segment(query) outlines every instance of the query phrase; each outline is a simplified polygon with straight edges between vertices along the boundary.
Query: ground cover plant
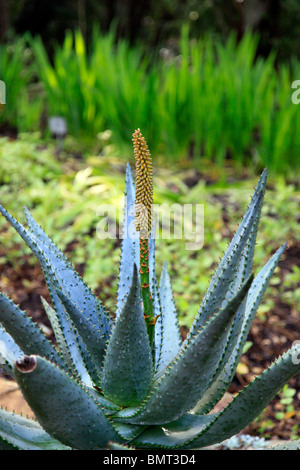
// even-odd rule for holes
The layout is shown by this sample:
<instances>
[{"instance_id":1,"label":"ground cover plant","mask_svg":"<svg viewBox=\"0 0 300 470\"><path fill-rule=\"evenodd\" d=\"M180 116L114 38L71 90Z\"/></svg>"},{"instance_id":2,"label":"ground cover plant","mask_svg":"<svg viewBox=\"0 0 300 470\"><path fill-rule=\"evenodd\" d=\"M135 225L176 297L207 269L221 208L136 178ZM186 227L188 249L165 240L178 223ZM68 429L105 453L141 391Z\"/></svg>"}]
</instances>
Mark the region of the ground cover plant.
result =
<instances>
[{"instance_id":1,"label":"ground cover plant","mask_svg":"<svg viewBox=\"0 0 300 470\"><path fill-rule=\"evenodd\" d=\"M25 418L15 417L2 409L2 447L41 448L104 448L110 440L141 447L198 447L220 442L240 430L262 411L268 402L300 368L295 358L299 353L299 346L295 345L246 388L221 412L207 414L219 400L230 383L242 352L250 326L269 280L286 245L279 248L255 278L251 275L254 249L266 182L266 170L262 175L243 219L214 275L186 341L181 344L176 312L167 270L165 266L158 286L155 274L154 241L149 235L151 226L152 178L151 159L143 137L137 130L134 139L137 172L135 193L129 166L126 173L126 200L125 213L128 219L123 229L128 233L130 221L134 220L139 239L124 237L120 269L116 319L113 325L99 301L82 281L59 250L36 223L27 209L25 209L29 229L25 229L2 207L1 212L26 242L39 260L46 276L54 305L54 310L45 302L45 307L57 336L60 354L51 345L25 314L5 296L1 296L2 338L7 347L7 354L3 353L6 370L15 377L44 430ZM139 206L134 218L129 211L135 200L146 206L147 211L141 215ZM9 311L16 321L10 322ZM48 402L41 397L50 394ZM70 402L70 396L81 399ZM43 386L43 394L35 392ZM178 390L178 377L182 379ZM28 345L28 334L32 341ZM34 355L40 351L42 357ZM50 375L51 388L47 379Z\"/></svg>"}]
</instances>

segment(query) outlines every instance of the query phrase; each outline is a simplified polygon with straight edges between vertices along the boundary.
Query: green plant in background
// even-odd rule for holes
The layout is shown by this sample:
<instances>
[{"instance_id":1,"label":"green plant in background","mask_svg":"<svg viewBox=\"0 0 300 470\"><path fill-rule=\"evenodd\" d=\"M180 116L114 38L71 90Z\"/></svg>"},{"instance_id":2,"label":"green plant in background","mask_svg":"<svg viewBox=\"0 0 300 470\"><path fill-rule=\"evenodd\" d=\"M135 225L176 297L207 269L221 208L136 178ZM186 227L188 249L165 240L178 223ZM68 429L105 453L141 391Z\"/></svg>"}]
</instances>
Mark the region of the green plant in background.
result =
<instances>
[{"instance_id":1,"label":"green plant in background","mask_svg":"<svg viewBox=\"0 0 300 470\"><path fill-rule=\"evenodd\" d=\"M8 46L4 45L0 45L0 79L4 81L6 85L6 105L0 115L0 122L7 122L13 125L17 125L18 121L18 112L20 108L20 98L26 89L30 73L30 69L25 69L24 65L25 63L25 45L23 40L19 40L13 45Z\"/></svg>"},{"instance_id":2,"label":"green plant in background","mask_svg":"<svg viewBox=\"0 0 300 470\"><path fill-rule=\"evenodd\" d=\"M298 166L300 147L300 115L298 107L291 102L291 84L299 75L299 64L295 59L289 68L282 64L275 69L275 57L273 53L267 58L256 57L259 37L247 32L239 42L232 33L225 43L211 36L191 40L188 28L184 26L178 45L174 48L165 48L151 56L139 46L131 45L125 40L117 41L114 29L105 35L94 29L91 41L86 45L81 31L67 32L63 44L55 47L53 57L49 56L41 38L26 35L14 44L7 47L2 46L0 57L0 78L7 84L7 103L0 116L0 120L17 127L19 131L35 130L43 125L46 116L61 115L67 120L69 132L91 145L99 134L108 129L112 132L112 143L125 155L129 154L128 138L133 124L144 128L152 148L157 156L171 162L186 161L188 155L197 162L204 159L217 162L221 167L228 157L240 164L262 167L267 166L277 173L283 173Z\"/></svg>"},{"instance_id":3,"label":"green plant in background","mask_svg":"<svg viewBox=\"0 0 300 470\"><path fill-rule=\"evenodd\" d=\"M290 387L286 384L281 392L281 396L280 403L282 406L284 411L277 412L275 416L277 418L276 419L280 420L285 418L286 414L294 413L293 398L296 394L296 390L295 389Z\"/></svg>"},{"instance_id":4,"label":"green plant in background","mask_svg":"<svg viewBox=\"0 0 300 470\"><path fill-rule=\"evenodd\" d=\"M256 57L258 37L249 32L238 42L234 34L224 43L212 36L191 40L188 28L184 27L178 45L175 49L162 49L160 54L147 55L140 47L132 46L125 40L116 41L114 29L107 36L95 30L87 49L81 32L67 33L63 45L55 48L53 64L41 40L37 37L30 40L35 59L38 77L43 85L48 115L59 114L66 118L71 134L92 137L107 129L113 130L112 141L128 155L128 139L133 124L144 128L151 147L158 157L162 156L172 162L184 160L190 155L196 162L205 157L222 165L228 156L241 164L247 163L255 166L272 168L274 172L282 173L298 165L300 148L300 114L297 107L291 103L291 83L299 74L299 64L295 61L291 69L281 64L276 71L274 53L266 59Z\"/></svg>"},{"instance_id":5,"label":"green plant in background","mask_svg":"<svg viewBox=\"0 0 300 470\"><path fill-rule=\"evenodd\" d=\"M43 100L38 89L38 85L31 83L36 72L36 64L32 56L32 52L27 43L27 35L17 40L12 44L0 45L0 80L4 80L6 87L6 104L0 114L0 124L4 124L15 127L20 131L32 131L38 128L43 110Z\"/></svg>"},{"instance_id":6,"label":"green plant in background","mask_svg":"<svg viewBox=\"0 0 300 470\"><path fill-rule=\"evenodd\" d=\"M164 264L159 284L156 280L154 237L146 238L149 228L141 233L141 218L136 226L140 231L140 236L133 228L137 220L131 210L137 200L130 168L127 165L125 214L116 315L114 322L108 315L103 306L74 270L69 262L36 222L26 207L25 212L29 228L24 227L1 206L0 212L16 230L38 259L44 272L53 303L53 307L43 302L57 339L58 350L51 344L32 320L4 295L0 295L0 323L1 355L4 369L17 381L38 422L0 410L0 447L4 449L95 449L126 445L136 448L199 448L223 441L241 430L253 420L290 378L299 372L300 364L292 359L300 354L300 346L294 346L236 396L228 406L219 412L212 411L230 384L245 345L250 327L270 278L286 245L278 250L254 279L251 273L254 250L266 183L267 171L263 172L250 203L240 225L214 275L186 340L182 343L168 271ZM148 207L151 200L151 159L141 134L137 131L134 136L137 174L137 182L149 181L150 191L140 193L141 186L137 185L137 195L144 194L145 200L138 201ZM153 321L149 320L149 303L153 309ZM154 324L154 336L148 328Z\"/></svg>"}]
</instances>

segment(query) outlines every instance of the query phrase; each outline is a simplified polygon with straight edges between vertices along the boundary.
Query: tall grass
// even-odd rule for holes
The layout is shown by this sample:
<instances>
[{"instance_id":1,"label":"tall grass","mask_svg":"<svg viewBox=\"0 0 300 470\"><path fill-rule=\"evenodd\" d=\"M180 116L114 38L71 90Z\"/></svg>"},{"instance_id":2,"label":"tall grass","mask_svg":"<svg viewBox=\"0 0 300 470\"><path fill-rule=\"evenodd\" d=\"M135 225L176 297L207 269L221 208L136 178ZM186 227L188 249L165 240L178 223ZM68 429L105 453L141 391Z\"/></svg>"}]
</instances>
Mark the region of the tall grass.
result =
<instances>
[{"instance_id":1,"label":"tall grass","mask_svg":"<svg viewBox=\"0 0 300 470\"><path fill-rule=\"evenodd\" d=\"M26 37L17 39L14 44L6 45L0 45L0 79L5 82L6 90L6 104L0 114L0 124L6 124L17 128L21 131L34 131L39 124L43 106L42 98L38 94L33 92L34 87L35 65L32 61L32 54L27 44Z\"/></svg>"},{"instance_id":2,"label":"tall grass","mask_svg":"<svg viewBox=\"0 0 300 470\"><path fill-rule=\"evenodd\" d=\"M18 121L19 99L26 89L28 78L28 72L24 66L25 53L24 40L19 40L13 45L8 46L0 45L0 79L4 81L6 86L6 105L0 115L0 122L6 121L13 125L17 125Z\"/></svg>"},{"instance_id":3,"label":"tall grass","mask_svg":"<svg viewBox=\"0 0 300 470\"><path fill-rule=\"evenodd\" d=\"M293 65L299 76L294 78L289 68L282 66L277 70L274 65L275 56L271 54L267 59L256 58L258 37L247 32L239 43L233 33L225 44L210 36L197 40L190 40L188 30L183 28L178 53L168 60L150 57L138 46L132 47L124 40L116 43L113 31L105 36L94 30L93 39L87 50L80 32L68 33L62 46L56 48L52 64L40 39L31 40L40 78L44 86L49 114L60 114L67 119L70 131L75 135L86 134L91 137L108 128L112 130L114 142L120 145L129 141L133 128L140 127L147 138L154 155L163 155L172 161L189 158L199 161L203 157L214 160L222 164L225 158L231 158L243 164L247 163L263 166L267 165L277 171L300 166L300 111L291 101L291 82L300 76L300 64Z\"/></svg>"}]
</instances>

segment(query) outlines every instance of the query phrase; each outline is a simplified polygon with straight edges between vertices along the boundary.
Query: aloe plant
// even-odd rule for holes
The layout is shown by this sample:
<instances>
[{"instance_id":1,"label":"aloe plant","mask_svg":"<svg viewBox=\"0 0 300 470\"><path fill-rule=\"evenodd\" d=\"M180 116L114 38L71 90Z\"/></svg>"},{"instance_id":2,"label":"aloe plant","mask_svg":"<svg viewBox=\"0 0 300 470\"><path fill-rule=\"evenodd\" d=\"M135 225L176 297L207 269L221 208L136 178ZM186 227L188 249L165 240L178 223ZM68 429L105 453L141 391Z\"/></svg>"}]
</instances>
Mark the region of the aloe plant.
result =
<instances>
[{"instance_id":1,"label":"aloe plant","mask_svg":"<svg viewBox=\"0 0 300 470\"><path fill-rule=\"evenodd\" d=\"M73 268L68 260L37 223L25 206L28 228L24 227L1 206L0 212L20 235L40 262L46 278L53 305L43 302L57 340L57 348L48 340L36 324L9 299L4 294L0 294L0 340L4 346L0 351L4 370L14 378L35 415L36 421L0 409L0 449L65 449L148 448L200 448L223 441L240 431L258 416L289 379L300 371L300 363L292 359L300 353L300 345L294 346L245 388L221 411L213 410L230 384L241 356L250 327L272 274L286 246L280 247L254 279L252 272L253 256L268 171L263 172L242 221L212 279L186 340L182 342L168 270L165 264L158 281L155 270L155 242L152 216L153 188L151 155L143 137L138 129L133 135L136 165L136 190L128 164L126 172L125 211L116 313L114 321Z\"/></svg>"}]
</instances>

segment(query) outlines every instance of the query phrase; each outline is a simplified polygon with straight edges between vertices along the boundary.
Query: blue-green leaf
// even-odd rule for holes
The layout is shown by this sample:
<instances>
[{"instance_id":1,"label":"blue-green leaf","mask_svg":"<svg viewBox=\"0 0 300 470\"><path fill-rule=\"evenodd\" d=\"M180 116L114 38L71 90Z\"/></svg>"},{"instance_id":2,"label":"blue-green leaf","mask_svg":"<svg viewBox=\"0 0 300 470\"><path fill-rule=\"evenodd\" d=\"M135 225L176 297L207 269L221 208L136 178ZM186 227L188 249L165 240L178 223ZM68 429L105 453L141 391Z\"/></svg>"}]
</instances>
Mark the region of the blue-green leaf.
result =
<instances>
[{"instance_id":1,"label":"blue-green leaf","mask_svg":"<svg viewBox=\"0 0 300 470\"><path fill-rule=\"evenodd\" d=\"M247 244L251 235L253 241L254 240L260 215L261 206L263 201L266 178L266 169L262 175L249 205L240 225L218 267L210 283L199 310L191 328L188 338L193 336L200 326L204 324L216 308L221 307L227 296L231 294L231 290L235 291L237 287L242 281L241 274L245 275L245 268L241 269L241 258L245 255L244 250L247 245L246 250L252 250L253 246L249 247ZM251 272L252 260L247 269L248 273ZM233 282L237 278L239 282Z\"/></svg>"},{"instance_id":2,"label":"blue-green leaf","mask_svg":"<svg viewBox=\"0 0 300 470\"><path fill-rule=\"evenodd\" d=\"M83 281L66 257L40 228L27 209L26 216L31 226L36 231L32 233L26 229L0 205L0 212L15 229L34 253L55 289L58 288L71 297L88 317L92 317L94 323L101 332L104 338L108 339L111 329L111 322L109 318L106 314L100 302Z\"/></svg>"},{"instance_id":3,"label":"blue-green leaf","mask_svg":"<svg viewBox=\"0 0 300 470\"><path fill-rule=\"evenodd\" d=\"M103 339L101 335L101 331L97 330L97 326L93 324L91 319L86 317L76 304L74 303L72 299L67 296L61 291L57 290L58 295L83 340L86 347L90 354L97 369L99 374L101 370L102 366L103 358ZM99 383L99 375L96 382Z\"/></svg>"},{"instance_id":4,"label":"blue-green leaf","mask_svg":"<svg viewBox=\"0 0 300 470\"><path fill-rule=\"evenodd\" d=\"M190 441L202 432L214 418L214 415L204 415L199 416L190 414L186 414L177 420L170 423L167 423L162 426L150 426L131 442L131 444L139 448L174 448L184 446L186 442Z\"/></svg>"},{"instance_id":5,"label":"blue-green leaf","mask_svg":"<svg viewBox=\"0 0 300 470\"><path fill-rule=\"evenodd\" d=\"M102 390L105 396L121 406L133 406L140 403L145 396L150 386L152 378L152 362L150 346L145 322L141 305L140 285L138 281L137 270L135 265L132 285L124 306L116 320L107 348L106 354L103 365L102 378Z\"/></svg>"},{"instance_id":6,"label":"blue-green leaf","mask_svg":"<svg viewBox=\"0 0 300 470\"><path fill-rule=\"evenodd\" d=\"M69 450L70 448L64 445L47 434L37 422L13 413L7 411L3 409L0 409L0 449L10 449L8 448L23 450Z\"/></svg>"},{"instance_id":7,"label":"blue-green leaf","mask_svg":"<svg viewBox=\"0 0 300 470\"><path fill-rule=\"evenodd\" d=\"M38 354L47 358L63 368L65 367L65 363L54 347L41 330L23 311L8 298L4 294L0 294L0 322L9 334L25 354Z\"/></svg>"},{"instance_id":8,"label":"blue-green leaf","mask_svg":"<svg viewBox=\"0 0 300 470\"><path fill-rule=\"evenodd\" d=\"M194 338L186 343L174 360L169 364L164 373L151 388L148 396L144 401L142 406L125 422L150 425L157 424L164 424L180 417L193 407L201 397L208 387L226 348L233 317L248 291L252 281L252 275L226 306L210 319L206 326L202 328ZM117 415L122 418L122 410Z\"/></svg>"},{"instance_id":9,"label":"blue-green leaf","mask_svg":"<svg viewBox=\"0 0 300 470\"><path fill-rule=\"evenodd\" d=\"M285 243L272 257L255 278L249 290L244 308L239 310L234 323L229 345L230 345L215 377L211 385L205 393L203 397L196 405L194 412L202 414L211 410L221 398L229 386L234 376L237 365L243 352L243 348L248 336L249 331L270 279L286 246Z\"/></svg>"},{"instance_id":10,"label":"blue-green leaf","mask_svg":"<svg viewBox=\"0 0 300 470\"><path fill-rule=\"evenodd\" d=\"M111 327L111 322L104 311L100 302L94 295L75 271L68 260L34 220L28 209L25 209L27 220L34 233L26 229L0 205L0 212L15 229L23 239L33 252L39 261L44 272L51 297L55 308L56 316L67 343L73 364L72 369L75 370L84 382L89 385L91 384L91 379L88 375L94 373L91 366L88 374L86 367L90 361L90 357L85 357L83 362L82 355L88 354L81 348L82 341L70 319L56 292L57 288L72 296L73 300L77 302L86 316L93 317L94 324L102 331L103 347L103 354L105 349L105 343L109 336Z\"/></svg>"},{"instance_id":11,"label":"blue-green leaf","mask_svg":"<svg viewBox=\"0 0 300 470\"><path fill-rule=\"evenodd\" d=\"M93 370L92 365L87 371L87 365L92 361L88 358L83 358L84 354L87 354L81 346L82 340L68 314L46 272L44 272L46 280L52 301L55 308L50 313L49 309L51 325L53 325L54 331L58 336L56 337L59 348L69 368L75 372L86 385L92 385L91 377L93 376ZM99 376L95 373L93 378L94 380ZM59 331L60 330L63 336L63 340ZM64 350L67 346L68 351Z\"/></svg>"},{"instance_id":12,"label":"blue-green leaf","mask_svg":"<svg viewBox=\"0 0 300 470\"><path fill-rule=\"evenodd\" d=\"M50 273L50 278L55 286L57 282L60 289L70 296L83 312L86 315L94 322L102 333L103 337L108 338L111 330L111 321L104 310L99 299L94 295L75 270L69 261L50 238L43 232L26 207L25 213L29 226L32 230L33 234L41 245L41 249L44 250L42 254L42 260L48 262L51 267L52 277Z\"/></svg>"},{"instance_id":13,"label":"blue-green leaf","mask_svg":"<svg viewBox=\"0 0 300 470\"><path fill-rule=\"evenodd\" d=\"M300 370L300 345L297 344L281 356L266 370L261 375L255 379L238 394L228 406L218 413L204 431L200 433L198 437L188 443L187 447L196 448L214 444L222 441L238 433L254 420L263 411L267 405L291 378L297 374Z\"/></svg>"},{"instance_id":14,"label":"blue-green leaf","mask_svg":"<svg viewBox=\"0 0 300 470\"><path fill-rule=\"evenodd\" d=\"M34 356L26 356L16 363L14 370L16 380L25 398L42 427L52 436L71 448L88 450L105 448L109 440L118 441L122 440L106 417L101 408L82 386L64 372L48 361L42 358Z\"/></svg>"},{"instance_id":15,"label":"blue-green leaf","mask_svg":"<svg viewBox=\"0 0 300 470\"><path fill-rule=\"evenodd\" d=\"M166 263L164 263L160 281L159 291L159 295L161 310L161 316L157 319L158 324L156 330L155 343L160 345L159 354L159 358L157 362L156 372L158 372L164 368L175 357L179 351L181 346L181 336L179 327L178 318L169 275Z\"/></svg>"},{"instance_id":16,"label":"blue-green leaf","mask_svg":"<svg viewBox=\"0 0 300 470\"><path fill-rule=\"evenodd\" d=\"M130 165L127 163L125 181L125 198L124 217L122 237L121 259L120 264L119 278L117 300L117 310L116 315L118 316L124 305L132 283L134 263L139 268L139 234L135 229L134 216L135 194L135 190L131 172Z\"/></svg>"},{"instance_id":17,"label":"blue-green leaf","mask_svg":"<svg viewBox=\"0 0 300 470\"><path fill-rule=\"evenodd\" d=\"M11 336L7 332L4 328L0 327L0 367L9 375L13 376L13 366L14 362L24 355L24 353L15 342Z\"/></svg>"},{"instance_id":18,"label":"blue-green leaf","mask_svg":"<svg viewBox=\"0 0 300 470\"><path fill-rule=\"evenodd\" d=\"M57 313L45 299L41 296L41 301L54 333L58 346L64 360L71 369L73 365L72 359L64 333L62 328L58 319Z\"/></svg>"}]
</instances>

